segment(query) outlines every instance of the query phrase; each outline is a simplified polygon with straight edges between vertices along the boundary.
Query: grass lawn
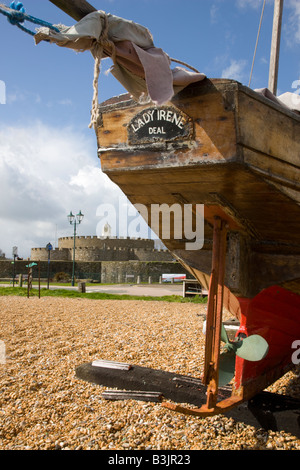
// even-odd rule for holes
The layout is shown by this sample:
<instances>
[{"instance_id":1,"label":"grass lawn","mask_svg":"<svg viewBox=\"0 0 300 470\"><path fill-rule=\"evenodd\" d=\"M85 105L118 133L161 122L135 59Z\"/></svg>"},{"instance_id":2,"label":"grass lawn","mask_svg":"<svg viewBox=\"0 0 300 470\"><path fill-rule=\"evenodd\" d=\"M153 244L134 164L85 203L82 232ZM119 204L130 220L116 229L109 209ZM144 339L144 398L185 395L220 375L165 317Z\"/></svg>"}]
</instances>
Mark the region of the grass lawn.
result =
<instances>
[{"instance_id":1,"label":"grass lawn","mask_svg":"<svg viewBox=\"0 0 300 470\"><path fill-rule=\"evenodd\" d=\"M207 299L197 295L191 298L184 298L181 296L176 295L156 297L157 296L140 296L122 295L103 293L81 293L75 290L59 289L47 289L41 287L40 292L40 297L50 296L72 298L83 298L100 300L103 299L128 300L160 301L187 303L207 303ZM0 286L0 296L22 296L26 297L28 294L27 287L4 287ZM30 289L30 297L38 297L39 293L38 288Z\"/></svg>"}]
</instances>

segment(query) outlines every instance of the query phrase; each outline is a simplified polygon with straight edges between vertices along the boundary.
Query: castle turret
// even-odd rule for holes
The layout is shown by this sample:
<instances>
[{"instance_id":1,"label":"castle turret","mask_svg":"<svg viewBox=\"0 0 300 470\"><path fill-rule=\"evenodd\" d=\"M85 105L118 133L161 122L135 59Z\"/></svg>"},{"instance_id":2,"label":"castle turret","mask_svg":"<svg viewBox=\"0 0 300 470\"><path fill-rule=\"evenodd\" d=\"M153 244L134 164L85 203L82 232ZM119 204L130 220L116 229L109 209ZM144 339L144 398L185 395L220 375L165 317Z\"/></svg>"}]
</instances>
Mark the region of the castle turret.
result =
<instances>
[{"instance_id":1,"label":"castle turret","mask_svg":"<svg viewBox=\"0 0 300 470\"><path fill-rule=\"evenodd\" d=\"M111 226L107 223L106 223L103 228L102 231L102 237L111 237Z\"/></svg>"}]
</instances>

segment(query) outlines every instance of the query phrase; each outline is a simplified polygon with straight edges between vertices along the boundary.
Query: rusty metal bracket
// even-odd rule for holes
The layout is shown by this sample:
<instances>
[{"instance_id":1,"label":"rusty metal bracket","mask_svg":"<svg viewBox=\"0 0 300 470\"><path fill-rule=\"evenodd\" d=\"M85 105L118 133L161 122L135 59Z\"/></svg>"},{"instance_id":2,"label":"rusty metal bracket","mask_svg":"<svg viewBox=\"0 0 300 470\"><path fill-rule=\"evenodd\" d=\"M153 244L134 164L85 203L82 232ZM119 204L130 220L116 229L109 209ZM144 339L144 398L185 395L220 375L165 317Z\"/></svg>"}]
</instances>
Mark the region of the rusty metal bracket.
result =
<instances>
[{"instance_id":1,"label":"rusty metal bracket","mask_svg":"<svg viewBox=\"0 0 300 470\"><path fill-rule=\"evenodd\" d=\"M187 415L190 415L202 417L207 417L225 413L236 406L244 401L240 396L236 395L236 396L233 395L228 398L219 402L215 405L213 407L209 408L207 404L203 405L199 408L188 408L178 405L166 402L162 402L162 406L171 410L177 412Z\"/></svg>"},{"instance_id":2,"label":"rusty metal bracket","mask_svg":"<svg viewBox=\"0 0 300 470\"><path fill-rule=\"evenodd\" d=\"M214 217L213 246L212 269L209 290L206 324L205 360L204 365L203 382L207 387L207 402L200 408L191 409L165 402L161 404L165 407L178 412L205 417L223 413L234 407L244 399L239 395L234 395L217 403L218 395L219 367L220 350L222 319L224 288L224 284L226 257L226 248L227 226L225 221L218 217Z\"/></svg>"},{"instance_id":3,"label":"rusty metal bracket","mask_svg":"<svg viewBox=\"0 0 300 470\"><path fill-rule=\"evenodd\" d=\"M227 234L226 223L217 216L214 220L213 245L212 270L209 291L206 326L205 361L204 365L203 382L207 387L207 401L206 405L208 409L214 408L217 402L218 388L219 362L223 305L224 285L226 249L226 238Z\"/></svg>"}]
</instances>

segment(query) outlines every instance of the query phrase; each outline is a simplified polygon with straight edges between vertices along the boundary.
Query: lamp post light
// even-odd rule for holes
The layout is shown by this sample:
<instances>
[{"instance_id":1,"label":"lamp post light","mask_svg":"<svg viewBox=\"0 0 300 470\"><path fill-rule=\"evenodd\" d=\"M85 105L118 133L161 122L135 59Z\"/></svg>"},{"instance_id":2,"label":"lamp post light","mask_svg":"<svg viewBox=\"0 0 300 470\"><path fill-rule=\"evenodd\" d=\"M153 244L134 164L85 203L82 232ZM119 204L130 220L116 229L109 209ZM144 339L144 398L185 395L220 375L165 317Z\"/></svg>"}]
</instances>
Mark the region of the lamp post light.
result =
<instances>
[{"instance_id":1,"label":"lamp post light","mask_svg":"<svg viewBox=\"0 0 300 470\"><path fill-rule=\"evenodd\" d=\"M81 212L81 209L78 214L76 216L72 214L72 212L67 216L70 224L73 225L74 225L74 237L73 254L73 258L72 277L72 286L74 286L75 282L75 246L76 230L76 226L82 222L84 216Z\"/></svg>"}]
</instances>

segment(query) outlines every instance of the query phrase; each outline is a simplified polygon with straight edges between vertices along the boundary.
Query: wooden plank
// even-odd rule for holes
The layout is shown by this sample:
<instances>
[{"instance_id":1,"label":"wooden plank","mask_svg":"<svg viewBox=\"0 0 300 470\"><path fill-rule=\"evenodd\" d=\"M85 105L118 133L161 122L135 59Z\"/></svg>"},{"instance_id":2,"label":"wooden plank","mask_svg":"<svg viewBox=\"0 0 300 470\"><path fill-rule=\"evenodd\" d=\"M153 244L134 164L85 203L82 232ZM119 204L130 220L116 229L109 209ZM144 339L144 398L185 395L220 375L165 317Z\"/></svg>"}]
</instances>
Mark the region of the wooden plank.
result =
<instances>
[{"instance_id":1,"label":"wooden plank","mask_svg":"<svg viewBox=\"0 0 300 470\"><path fill-rule=\"evenodd\" d=\"M272 184L279 189L282 193L287 195L289 197L295 201L300 205L300 191L292 189L293 188L287 187L282 183L282 184L277 183L273 181L273 183Z\"/></svg>"},{"instance_id":2,"label":"wooden plank","mask_svg":"<svg viewBox=\"0 0 300 470\"><path fill-rule=\"evenodd\" d=\"M98 131L98 139L102 146L118 147L100 155L102 169L121 189L133 204L140 203L149 208L151 204L206 204L205 217L209 225L216 214L229 223L230 235L239 237L232 249L227 255L226 284L237 295L243 296L254 295L264 288L271 278L280 280L280 270L285 281L289 272L291 276L300 276L291 259L285 256L299 251L300 214L299 197L300 164L299 159L300 149L299 116L233 81L206 80L198 84L191 85L172 99L172 104L194 120L194 133L189 146L184 141L181 146L155 145L128 145L127 125L142 107L119 97L112 105L103 107L102 124ZM211 273L211 251L209 251L212 234L206 225L205 236L206 242L205 249L194 252L184 251L184 240L164 240L165 246L178 257L182 265L199 280L199 275ZM260 245L260 263L264 252L270 253L270 259L266 259L266 267L275 272L271 276L256 269L255 250L259 239ZM278 265L269 247L278 245L286 247Z\"/></svg>"},{"instance_id":3,"label":"wooden plank","mask_svg":"<svg viewBox=\"0 0 300 470\"><path fill-rule=\"evenodd\" d=\"M77 21L81 20L83 17L94 11L96 11L96 9L85 0L48 0L52 3L67 14Z\"/></svg>"},{"instance_id":4,"label":"wooden plank","mask_svg":"<svg viewBox=\"0 0 300 470\"><path fill-rule=\"evenodd\" d=\"M228 221L232 230L242 230L251 236L267 240L289 240L299 244L300 216L300 209L299 205L276 188L255 174L245 171L238 171L236 167L232 166L228 169L227 165L224 169L198 168L182 169L158 170L154 172L143 171L135 172L126 172L114 175L113 179L127 196L132 203L140 203L145 205L166 203L171 204L181 202L176 195L180 194L188 203L207 204L206 216L213 211L213 206L219 205L223 215ZM270 221L266 225L266 220Z\"/></svg>"},{"instance_id":5,"label":"wooden plank","mask_svg":"<svg viewBox=\"0 0 300 470\"><path fill-rule=\"evenodd\" d=\"M262 286L265 288L274 285L279 285L292 280L300 279L300 254L280 254L280 247L277 253L252 253L250 263L250 268L251 288L253 292L261 291ZM300 283L294 285L299 290Z\"/></svg>"},{"instance_id":6,"label":"wooden plank","mask_svg":"<svg viewBox=\"0 0 300 470\"><path fill-rule=\"evenodd\" d=\"M164 395L160 392L152 391L128 391L110 390L106 390L101 395L103 399L110 400L131 400L129 399L142 401L161 402Z\"/></svg>"},{"instance_id":7,"label":"wooden plank","mask_svg":"<svg viewBox=\"0 0 300 470\"><path fill-rule=\"evenodd\" d=\"M133 367L132 366L131 364L117 362L113 361L101 360L95 360L92 362L92 366L96 367L100 367L112 369L125 370L129 370Z\"/></svg>"},{"instance_id":8,"label":"wooden plank","mask_svg":"<svg viewBox=\"0 0 300 470\"><path fill-rule=\"evenodd\" d=\"M181 377L177 376L179 377L174 377L173 380L175 382L183 384L194 385L199 386L200 388L204 385L203 384L202 380L197 378L191 377L185 376L187 377Z\"/></svg>"},{"instance_id":9,"label":"wooden plank","mask_svg":"<svg viewBox=\"0 0 300 470\"><path fill-rule=\"evenodd\" d=\"M140 146L128 146L128 135L127 127L133 116L150 106L141 106L137 105L129 108L103 110L101 124L97 130L98 145L100 149L119 147L121 152L111 150L108 157L103 150L101 157L102 168L107 171L117 168L121 169L142 167L175 166L190 165L201 162L205 164L212 162L218 162L234 160L237 156L236 135L234 112L234 106L230 107L220 92L214 89L206 95L201 95L201 99L193 100L184 100L172 107L181 111L194 120L194 136L191 143L184 148L179 148L178 152L168 150L166 146L164 151L159 150L155 153L155 146L150 144L148 149L144 149ZM224 135L230 135L232 139L224 139ZM167 103L168 107L173 103Z\"/></svg>"},{"instance_id":10,"label":"wooden plank","mask_svg":"<svg viewBox=\"0 0 300 470\"><path fill-rule=\"evenodd\" d=\"M267 179L276 183L280 183L284 184L290 188L296 190L300 192L300 165L294 165L288 162L284 162L272 156L263 154L259 152L248 149L244 149L244 160L254 171L258 171L263 176Z\"/></svg>"},{"instance_id":11,"label":"wooden plank","mask_svg":"<svg viewBox=\"0 0 300 470\"><path fill-rule=\"evenodd\" d=\"M282 18L283 14L283 8L284 0L275 0L274 5L273 27L272 36L271 52L270 56L269 79L268 89L276 96L277 90L278 75L279 63L279 57L281 37Z\"/></svg>"},{"instance_id":12,"label":"wooden plank","mask_svg":"<svg viewBox=\"0 0 300 470\"><path fill-rule=\"evenodd\" d=\"M281 111L279 106L267 106L264 102L259 99L255 99L244 93L239 93L239 108L238 115L240 131L239 136L239 144L243 147L261 153L263 158L267 155L283 162L299 168L300 164L299 157L300 147L299 119L295 113L295 118L285 114L284 107ZM269 173L273 174L272 164L269 168Z\"/></svg>"},{"instance_id":13,"label":"wooden plank","mask_svg":"<svg viewBox=\"0 0 300 470\"><path fill-rule=\"evenodd\" d=\"M202 192L202 186L205 192L209 191L217 192L218 184L232 191L238 190L249 192L255 188L251 187L248 191L248 184L258 185L251 174L243 169L241 165L232 164L228 163L219 167L212 165L195 166L178 168L167 168L151 169L147 170L141 169L129 171L115 170L108 175L119 185L143 185L149 185L149 189L153 185L169 185L172 189L172 193L181 193L177 188L182 186L186 190L191 184L198 185L198 192ZM165 186L169 190L167 186Z\"/></svg>"}]
</instances>

